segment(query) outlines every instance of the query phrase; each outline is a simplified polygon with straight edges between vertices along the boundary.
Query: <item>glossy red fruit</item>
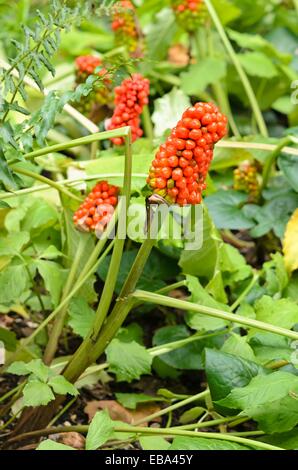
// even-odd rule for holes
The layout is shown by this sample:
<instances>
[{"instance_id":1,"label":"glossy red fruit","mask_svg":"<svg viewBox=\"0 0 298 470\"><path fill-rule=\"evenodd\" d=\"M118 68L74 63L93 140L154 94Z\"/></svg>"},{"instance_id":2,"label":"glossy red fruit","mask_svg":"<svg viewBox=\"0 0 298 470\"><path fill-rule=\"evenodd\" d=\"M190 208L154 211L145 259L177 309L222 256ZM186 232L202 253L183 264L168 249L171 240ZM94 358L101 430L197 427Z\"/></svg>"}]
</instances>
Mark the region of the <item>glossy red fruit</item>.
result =
<instances>
[{"instance_id":1,"label":"glossy red fruit","mask_svg":"<svg viewBox=\"0 0 298 470\"><path fill-rule=\"evenodd\" d=\"M227 119L218 109L213 103L206 103L200 102L189 108L183 114L182 118L177 124L164 144L161 145L152 164L147 182L153 193L160 193L160 190L165 191L165 198L168 202L178 204L182 206L189 204L199 204L202 199L202 192L206 187L205 181L213 155L214 144L226 135L227 131Z\"/></svg>"},{"instance_id":2,"label":"glossy red fruit","mask_svg":"<svg viewBox=\"0 0 298 470\"><path fill-rule=\"evenodd\" d=\"M124 80L120 86L115 88L115 109L107 129L111 130L126 126L130 126L131 128L133 141L142 136L143 132L141 128L140 114L142 113L144 106L148 104L149 89L150 85L149 80L144 78L142 75L136 73ZM121 145L124 143L124 139L120 137L111 139L114 145Z\"/></svg>"},{"instance_id":3,"label":"glossy red fruit","mask_svg":"<svg viewBox=\"0 0 298 470\"><path fill-rule=\"evenodd\" d=\"M103 181L96 184L95 186L75 213L74 212L73 221L75 225L79 230L88 232L93 231L100 236L111 219L118 202L119 187L111 185L107 181Z\"/></svg>"}]
</instances>

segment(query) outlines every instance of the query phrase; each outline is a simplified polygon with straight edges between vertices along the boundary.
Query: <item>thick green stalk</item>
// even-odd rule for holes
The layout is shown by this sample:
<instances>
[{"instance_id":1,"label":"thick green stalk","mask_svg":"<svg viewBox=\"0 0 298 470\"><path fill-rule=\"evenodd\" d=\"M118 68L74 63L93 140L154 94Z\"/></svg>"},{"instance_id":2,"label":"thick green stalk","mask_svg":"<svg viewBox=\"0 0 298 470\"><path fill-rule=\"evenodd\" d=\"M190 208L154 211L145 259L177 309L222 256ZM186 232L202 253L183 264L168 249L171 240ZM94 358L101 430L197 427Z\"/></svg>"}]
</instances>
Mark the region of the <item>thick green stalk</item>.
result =
<instances>
[{"instance_id":1,"label":"thick green stalk","mask_svg":"<svg viewBox=\"0 0 298 470\"><path fill-rule=\"evenodd\" d=\"M241 444L248 447L258 448L264 450L283 450L285 449L273 445L239 436L235 436L231 434L209 432L189 431L173 427L165 429L155 428L149 428L126 425L122 426L118 425L114 427L114 432L125 433L135 433L136 440L143 435L166 436L170 438L176 436L195 437L193 438L199 437L209 439L217 439L225 441L234 442ZM86 434L89 429L89 425L78 425L74 426L63 426L48 428L22 434L13 438L8 441L9 445L25 439L35 438L66 432L76 432Z\"/></svg>"},{"instance_id":2,"label":"thick green stalk","mask_svg":"<svg viewBox=\"0 0 298 470\"><path fill-rule=\"evenodd\" d=\"M271 175L272 169L275 164L277 159L279 156L281 152L287 145L291 143L291 138L288 136L283 138L277 146L267 158L263 169L262 180L262 190L264 190L267 186Z\"/></svg>"},{"instance_id":3,"label":"thick green stalk","mask_svg":"<svg viewBox=\"0 0 298 470\"><path fill-rule=\"evenodd\" d=\"M50 364L55 355L57 348L59 339L62 332L64 326L68 308L68 304L67 303L56 317L52 328L49 337L48 342L46 346L43 359L45 364ZM86 237L82 236L79 241L75 257L71 266L61 300L62 302L70 292L74 284L78 269L81 259L86 243Z\"/></svg>"},{"instance_id":4,"label":"thick green stalk","mask_svg":"<svg viewBox=\"0 0 298 470\"><path fill-rule=\"evenodd\" d=\"M205 0L205 3L208 9L210 15L226 49L238 73L240 79L246 92L248 98L252 109L255 115L256 121L258 125L260 132L264 137L268 137L268 133L266 125L261 111L256 98L254 91L248 78L237 56L223 27L215 9L214 8L211 0Z\"/></svg>"},{"instance_id":5,"label":"thick green stalk","mask_svg":"<svg viewBox=\"0 0 298 470\"><path fill-rule=\"evenodd\" d=\"M17 167L12 166L12 170L15 172L31 178L46 184L51 187L55 189L59 192L65 195L70 198L80 202L83 200L79 197L70 192L63 186L50 179L38 174L34 172L32 172L23 168Z\"/></svg>"},{"instance_id":6,"label":"thick green stalk","mask_svg":"<svg viewBox=\"0 0 298 470\"><path fill-rule=\"evenodd\" d=\"M136 290L132 296L135 299L156 304L188 311L196 312L210 316L215 318L219 318L230 322L237 323L246 327L249 327L277 334L287 337L291 339L298 340L298 332L293 331L253 319L247 318L234 314L190 302L172 298L140 290Z\"/></svg>"},{"instance_id":7,"label":"thick green stalk","mask_svg":"<svg viewBox=\"0 0 298 470\"><path fill-rule=\"evenodd\" d=\"M125 199L120 201L119 214L120 212L120 219L115 244L107 276L105 282L104 287L96 313L91 337L92 341L96 341L102 326L108 313L114 293L121 261L126 238L126 227L127 215L129 204L131 188L132 159L131 144L131 135L130 132L125 141L125 165L123 187L123 196ZM121 216L121 211L124 211L125 215L125 228L122 224L123 220Z\"/></svg>"}]
</instances>

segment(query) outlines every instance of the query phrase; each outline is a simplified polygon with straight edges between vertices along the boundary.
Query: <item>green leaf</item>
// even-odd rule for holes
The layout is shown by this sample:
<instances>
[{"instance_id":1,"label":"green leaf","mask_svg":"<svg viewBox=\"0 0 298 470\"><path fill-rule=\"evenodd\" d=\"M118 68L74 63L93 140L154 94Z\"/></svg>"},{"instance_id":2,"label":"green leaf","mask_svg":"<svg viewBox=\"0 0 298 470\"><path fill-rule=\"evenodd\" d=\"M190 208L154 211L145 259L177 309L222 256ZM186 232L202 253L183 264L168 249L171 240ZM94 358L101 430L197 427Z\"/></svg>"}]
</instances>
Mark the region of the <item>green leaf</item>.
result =
<instances>
[{"instance_id":1,"label":"green leaf","mask_svg":"<svg viewBox=\"0 0 298 470\"><path fill-rule=\"evenodd\" d=\"M268 372L256 363L233 355L210 349L206 349L205 363L205 367L208 383L213 401L216 401L227 396L231 390L237 387L244 387L250 382L253 377L259 374L266 374Z\"/></svg>"},{"instance_id":2,"label":"green leaf","mask_svg":"<svg viewBox=\"0 0 298 470\"><path fill-rule=\"evenodd\" d=\"M88 304L86 300L82 297L78 297L72 299L69 306L69 319L68 323L76 334L80 335L83 339L87 336L90 331L94 321L95 315L94 311Z\"/></svg>"},{"instance_id":3,"label":"green leaf","mask_svg":"<svg viewBox=\"0 0 298 470\"><path fill-rule=\"evenodd\" d=\"M55 397L50 387L45 383L41 382L37 380L30 380L25 386L23 392L23 405L26 406L41 406L39 405L45 406L51 401L55 399Z\"/></svg>"},{"instance_id":4,"label":"green leaf","mask_svg":"<svg viewBox=\"0 0 298 470\"><path fill-rule=\"evenodd\" d=\"M108 412L105 410L96 413L89 426L89 429L86 438L86 450L96 450L101 446L109 439L110 439L113 434L113 422L110 418Z\"/></svg>"},{"instance_id":5,"label":"green leaf","mask_svg":"<svg viewBox=\"0 0 298 470\"><path fill-rule=\"evenodd\" d=\"M252 228L254 225L252 218L246 215L241 208L247 201L247 195L240 192L229 190L220 190L204 199L217 228L221 229L242 230Z\"/></svg>"},{"instance_id":6,"label":"green leaf","mask_svg":"<svg viewBox=\"0 0 298 470\"><path fill-rule=\"evenodd\" d=\"M135 379L139 379L142 374L150 374L151 370L152 357L145 348L134 341L130 343L124 343L114 338L106 349L107 359L110 366L109 370L117 375L117 381L125 381L130 382Z\"/></svg>"},{"instance_id":7,"label":"green leaf","mask_svg":"<svg viewBox=\"0 0 298 470\"><path fill-rule=\"evenodd\" d=\"M3 342L6 350L11 351L15 351L16 349L17 343L16 334L12 331L9 330L5 328L0 327L0 343Z\"/></svg>"},{"instance_id":8,"label":"green leaf","mask_svg":"<svg viewBox=\"0 0 298 470\"><path fill-rule=\"evenodd\" d=\"M11 171L7 163L0 155L0 180L1 182L0 187L4 187L7 191L14 191L19 189L20 181L21 181L18 176L14 175Z\"/></svg>"},{"instance_id":9,"label":"green leaf","mask_svg":"<svg viewBox=\"0 0 298 470\"><path fill-rule=\"evenodd\" d=\"M186 278L187 283L187 287L191 294L190 299L189 297L190 302L205 306L222 310L229 312L230 310L228 306L224 304L218 302L210 295L206 291L201 284L197 278L193 276L187 275ZM206 330L206 331L219 329L224 327L226 325L226 321L195 312L189 312L187 314L186 321L189 326L194 329L199 330Z\"/></svg>"},{"instance_id":10,"label":"green leaf","mask_svg":"<svg viewBox=\"0 0 298 470\"><path fill-rule=\"evenodd\" d=\"M167 440L163 438L158 436L143 436L139 438L139 442L143 450L147 451L150 450L157 450L155 451L162 450L168 450L171 445Z\"/></svg>"},{"instance_id":11,"label":"green leaf","mask_svg":"<svg viewBox=\"0 0 298 470\"><path fill-rule=\"evenodd\" d=\"M155 402L160 401L165 401L159 397L155 397L141 393L116 393L116 398L118 402L122 404L125 408L134 409L136 409L139 404Z\"/></svg>"},{"instance_id":12,"label":"green leaf","mask_svg":"<svg viewBox=\"0 0 298 470\"><path fill-rule=\"evenodd\" d=\"M291 347L291 340L276 334L265 332L258 332L250 338L249 343L253 350L257 361L263 364L276 360L285 360L291 363L291 357L293 353L293 349Z\"/></svg>"},{"instance_id":13,"label":"green leaf","mask_svg":"<svg viewBox=\"0 0 298 470\"><path fill-rule=\"evenodd\" d=\"M225 76L226 72L226 62L222 59L209 57L211 58L201 59L198 64L190 65L188 71L181 74L181 87L184 92L189 95L193 95L197 96L206 89L207 86L220 80Z\"/></svg>"},{"instance_id":14,"label":"green leaf","mask_svg":"<svg viewBox=\"0 0 298 470\"><path fill-rule=\"evenodd\" d=\"M40 198L33 202L23 221L22 229L31 233L31 235L37 236L39 234L47 228L55 225L58 220L58 215L55 207L48 203L44 199Z\"/></svg>"},{"instance_id":15,"label":"green leaf","mask_svg":"<svg viewBox=\"0 0 298 470\"><path fill-rule=\"evenodd\" d=\"M288 432L282 433L276 433L272 435L263 437L258 439L258 440L280 447L284 449L295 450L297 450L298 446L298 436L297 429L293 429L293 430Z\"/></svg>"},{"instance_id":16,"label":"green leaf","mask_svg":"<svg viewBox=\"0 0 298 470\"><path fill-rule=\"evenodd\" d=\"M176 31L176 27L174 15L172 9L168 8L163 8L156 16L153 22L151 22L147 29L146 40L149 57L150 58L156 61L158 61L166 57L169 45L171 44L173 37Z\"/></svg>"},{"instance_id":17,"label":"green leaf","mask_svg":"<svg viewBox=\"0 0 298 470\"><path fill-rule=\"evenodd\" d=\"M173 451L190 450L210 450L208 451L215 450L251 450L248 447L232 442L216 439L203 438L195 437L188 437L180 436L174 438L173 442L169 449L169 450Z\"/></svg>"},{"instance_id":18,"label":"green leaf","mask_svg":"<svg viewBox=\"0 0 298 470\"><path fill-rule=\"evenodd\" d=\"M283 173L291 187L295 190L294 191L298 192L298 160L296 155L290 155L283 152L281 156L278 159L278 165L280 169Z\"/></svg>"},{"instance_id":19,"label":"green leaf","mask_svg":"<svg viewBox=\"0 0 298 470\"><path fill-rule=\"evenodd\" d=\"M45 365L41 359L37 359L29 362L26 365L27 370L36 376L40 381L45 382L47 381L49 375L49 371L50 371L49 367Z\"/></svg>"},{"instance_id":20,"label":"green leaf","mask_svg":"<svg viewBox=\"0 0 298 470\"><path fill-rule=\"evenodd\" d=\"M176 350L170 352L159 356L160 360L168 365L177 369L186 370L195 370L202 369L202 360L201 356L205 343L199 340L189 344ZM173 326L166 326L159 329L155 332L153 339L153 346L159 346L168 343L185 339L190 336L189 330L183 325L177 325Z\"/></svg>"},{"instance_id":21,"label":"green leaf","mask_svg":"<svg viewBox=\"0 0 298 470\"><path fill-rule=\"evenodd\" d=\"M7 372L16 375L21 375L19 376L31 374L27 367L27 363L26 363L22 361L17 361L15 362L14 362L8 367Z\"/></svg>"},{"instance_id":22,"label":"green leaf","mask_svg":"<svg viewBox=\"0 0 298 470\"><path fill-rule=\"evenodd\" d=\"M46 289L50 293L53 305L57 306L60 299L62 289L64 280L62 274L62 269L60 265L54 262L45 260L36 260L35 264L38 270L44 281Z\"/></svg>"},{"instance_id":23,"label":"green leaf","mask_svg":"<svg viewBox=\"0 0 298 470\"><path fill-rule=\"evenodd\" d=\"M298 305L290 299L282 299L276 300L268 296L264 296L255 303L256 319L260 321L268 323L284 328L291 329L298 321Z\"/></svg>"},{"instance_id":24,"label":"green leaf","mask_svg":"<svg viewBox=\"0 0 298 470\"><path fill-rule=\"evenodd\" d=\"M13 256L16 254L20 253L25 245L29 242L30 238L30 237L28 232L18 231L20 232L16 232L8 234L7 236L0 239L0 256L9 256L7 255Z\"/></svg>"},{"instance_id":25,"label":"green leaf","mask_svg":"<svg viewBox=\"0 0 298 470\"><path fill-rule=\"evenodd\" d=\"M247 415L258 422L261 429L268 433L290 431L298 422L298 377L290 373L278 371L266 376L260 376L254 377L248 385L242 388L236 388L225 398L217 402L221 405L231 408L241 409Z\"/></svg>"},{"instance_id":26,"label":"green leaf","mask_svg":"<svg viewBox=\"0 0 298 470\"><path fill-rule=\"evenodd\" d=\"M15 265L11 266L0 272L0 304L9 304L13 303L17 304L23 293L28 289L29 285L29 278L28 273L24 265Z\"/></svg>"},{"instance_id":27,"label":"green leaf","mask_svg":"<svg viewBox=\"0 0 298 470\"><path fill-rule=\"evenodd\" d=\"M46 439L40 443L36 449L37 450L44 451L59 450L76 450L75 448L56 442L50 439Z\"/></svg>"},{"instance_id":28,"label":"green leaf","mask_svg":"<svg viewBox=\"0 0 298 470\"><path fill-rule=\"evenodd\" d=\"M234 333L232 333L230 337L226 341L221 349L222 352L232 354L235 356L252 361L255 361L255 357L254 352L250 345L247 342L247 338Z\"/></svg>"},{"instance_id":29,"label":"green leaf","mask_svg":"<svg viewBox=\"0 0 298 470\"><path fill-rule=\"evenodd\" d=\"M64 395L68 394L73 396L77 396L78 392L74 385L72 384L68 381L61 375L60 375L52 377L48 382L48 385L51 386L51 387L56 394Z\"/></svg>"},{"instance_id":30,"label":"green leaf","mask_svg":"<svg viewBox=\"0 0 298 470\"><path fill-rule=\"evenodd\" d=\"M190 106L191 104L189 97L181 90L177 88L173 88L170 92L155 100L154 103L154 111L152 115L152 121L154 124L154 133L156 137L161 137L167 129L171 129L176 126L177 122L181 117L186 108Z\"/></svg>"},{"instance_id":31,"label":"green leaf","mask_svg":"<svg viewBox=\"0 0 298 470\"><path fill-rule=\"evenodd\" d=\"M238 58L243 67L249 75L264 78L270 78L275 77L278 73L277 69L270 59L266 55L261 52L247 52L244 54L238 54Z\"/></svg>"}]
</instances>

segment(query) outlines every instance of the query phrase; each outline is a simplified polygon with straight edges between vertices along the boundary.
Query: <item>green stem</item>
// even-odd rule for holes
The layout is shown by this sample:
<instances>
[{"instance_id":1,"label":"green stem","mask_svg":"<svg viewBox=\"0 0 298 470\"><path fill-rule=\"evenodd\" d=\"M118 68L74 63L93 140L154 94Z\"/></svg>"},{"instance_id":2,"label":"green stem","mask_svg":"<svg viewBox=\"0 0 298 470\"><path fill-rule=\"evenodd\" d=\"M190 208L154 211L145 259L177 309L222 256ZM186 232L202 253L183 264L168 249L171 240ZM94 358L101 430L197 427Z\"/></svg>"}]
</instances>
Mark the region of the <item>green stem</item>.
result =
<instances>
[{"instance_id":1,"label":"green stem","mask_svg":"<svg viewBox=\"0 0 298 470\"><path fill-rule=\"evenodd\" d=\"M263 169L262 180L262 191L267 187L271 174L273 166L275 165L277 159L281 152L287 145L291 143L291 139L288 135L287 137L283 138L280 142L272 152L267 158Z\"/></svg>"},{"instance_id":2,"label":"green stem","mask_svg":"<svg viewBox=\"0 0 298 470\"><path fill-rule=\"evenodd\" d=\"M48 342L45 349L44 356L44 363L48 365L52 362L52 360L55 355L58 346L58 342L64 326L68 308L68 304L66 304L56 317L52 328L49 337ZM71 266L61 300L63 301L67 296L70 292L73 285L74 285L76 276L83 252L85 248L86 242L86 237L82 236L79 240L79 242L75 256L74 260Z\"/></svg>"},{"instance_id":3,"label":"green stem","mask_svg":"<svg viewBox=\"0 0 298 470\"><path fill-rule=\"evenodd\" d=\"M243 317L239 315L234 314L190 302L172 298L140 290L136 290L132 296L134 299L174 308L189 311L201 313L215 318L219 318L227 321L240 324L246 327L250 327L284 336L298 341L298 332L285 329L271 324L248 318Z\"/></svg>"},{"instance_id":4,"label":"green stem","mask_svg":"<svg viewBox=\"0 0 298 470\"><path fill-rule=\"evenodd\" d=\"M202 428L209 427L217 426L223 424L228 423L235 420L235 416L231 417L220 418L208 421L202 422L193 423L176 427L177 429L186 430L198 429Z\"/></svg>"},{"instance_id":5,"label":"green stem","mask_svg":"<svg viewBox=\"0 0 298 470\"><path fill-rule=\"evenodd\" d=\"M166 436L170 438L175 436L198 437L209 439L217 439L225 441L235 442L250 447L256 447L265 450L283 450L285 449L259 441L257 441L239 436L235 436L231 434L208 432L187 431L176 428L169 428L165 429L153 428L138 427L127 425L115 426L113 430L117 433L135 433L137 438L142 435ZM66 432L76 432L86 434L90 426L86 425L76 425L74 426L66 426L54 427L30 432L22 434L13 438L8 441L8 444L31 438L35 438Z\"/></svg>"},{"instance_id":6,"label":"green stem","mask_svg":"<svg viewBox=\"0 0 298 470\"><path fill-rule=\"evenodd\" d=\"M142 119L146 137L149 139L152 148L153 145L153 142L154 136L152 123L149 109L148 105L146 106L144 106L142 114Z\"/></svg>"},{"instance_id":7,"label":"green stem","mask_svg":"<svg viewBox=\"0 0 298 470\"><path fill-rule=\"evenodd\" d=\"M115 244L103 290L98 307L96 312L95 319L92 329L91 340L96 342L101 328L105 320L109 310L114 293L116 283L121 262L126 236L126 221L129 204L131 188L132 159L131 144L131 134L129 133L125 141L125 165L123 187L123 197L126 198L119 203L125 205L118 208L121 215L122 210L124 210L125 216L125 229L122 225L122 219L120 219Z\"/></svg>"},{"instance_id":8,"label":"green stem","mask_svg":"<svg viewBox=\"0 0 298 470\"><path fill-rule=\"evenodd\" d=\"M211 0L205 0L205 3L208 9L210 15L212 19L226 49L238 73L240 79L246 92L248 98L252 109L254 113L260 132L264 137L268 137L268 133L264 119L259 106L254 92L250 82L237 56L223 27L215 9L214 8Z\"/></svg>"},{"instance_id":9,"label":"green stem","mask_svg":"<svg viewBox=\"0 0 298 470\"><path fill-rule=\"evenodd\" d=\"M248 285L235 301L230 308L232 310L230 311L235 311L236 309L245 298L255 285L259 278L260 277L259 274L254 274L254 275L251 281Z\"/></svg>"},{"instance_id":10,"label":"green stem","mask_svg":"<svg viewBox=\"0 0 298 470\"><path fill-rule=\"evenodd\" d=\"M58 191L58 192L63 194L70 198L80 202L82 202L81 198L75 195L70 192L63 186L50 179L38 174L34 172L32 172L23 168L17 167L12 166L13 171L15 171L15 172L32 178L43 183L45 183L49 186L52 187Z\"/></svg>"},{"instance_id":11,"label":"green stem","mask_svg":"<svg viewBox=\"0 0 298 470\"><path fill-rule=\"evenodd\" d=\"M54 426L52 425L67 411L78 398L78 396L75 396L68 402L50 422L48 427Z\"/></svg>"},{"instance_id":12,"label":"green stem","mask_svg":"<svg viewBox=\"0 0 298 470\"><path fill-rule=\"evenodd\" d=\"M143 417L135 422L135 426L137 426L146 422L149 422L155 419L171 412L187 405L194 402L195 401L202 401L210 394L209 390L204 391L180 401L163 409L151 414L151 415Z\"/></svg>"}]
</instances>

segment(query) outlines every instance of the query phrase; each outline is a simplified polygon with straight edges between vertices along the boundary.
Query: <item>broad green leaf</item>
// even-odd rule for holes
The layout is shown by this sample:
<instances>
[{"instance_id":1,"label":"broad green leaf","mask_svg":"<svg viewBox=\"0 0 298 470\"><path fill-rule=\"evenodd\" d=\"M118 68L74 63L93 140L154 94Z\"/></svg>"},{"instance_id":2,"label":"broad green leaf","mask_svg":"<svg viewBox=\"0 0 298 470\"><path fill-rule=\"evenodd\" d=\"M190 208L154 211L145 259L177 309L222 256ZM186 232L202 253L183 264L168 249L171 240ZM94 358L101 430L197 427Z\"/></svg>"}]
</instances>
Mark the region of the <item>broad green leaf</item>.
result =
<instances>
[{"instance_id":1,"label":"broad green leaf","mask_svg":"<svg viewBox=\"0 0 298 470\"><path fill-rule=\"evenodd\" d=\"M255 356L253 350L249 344L248 345L246 337L242 337L238 334L232 333L230 337L226 341L221 349L222 352L232 354L239 357L240 358L246 359L251 361L255 361Z\"/></svg>"},{"instance_id":2,"label":"broad green leaf","mask_svg":"<svg viewBox=\"0 0 298 470\"><path fill-rule=\"evenodd\" d=\"M22 248L29 242L30 238L29 233L27 232L20 231L18 232L14 232L7 235L7 236L0 239L0 256L5 256L9 255L12 256L22 251Z\"/></svg>"},{"instance_id":3,"label":"broad green leaf","mask_svg":"<svg viewBox=\"0 0 298 470\"><path fill-rule=\"evenodd\" d=\"M14 362L8 367L7 372L16 375L29 375L30 373L30 372L27 367L27 363L26 363L22 361L18 361Z\"/></svg>"},{"instance_id":4,"label":"broad green leaf","mask_svg":"<svg viewBox=\"0 0 298 470\"><path fill-rule=\"evenodd\" d=\"M267 323L285 328L290 329L298 322L298 305L290 299L283 299L275 300L268 296L264 296L255 303L256 319L261 321Z\"/></svg>"},{"instance_id":5,"label":"broad green leaf","mask_svg":"<svg viewBox=\"0 0 298 470\"><path fill-rule=\"evenodd\" d=\"M283 242L283 252L285 256L285 263L288 271L291 273L297 269L298 269L298 210L297 208L287 225Z\"/></svg>"},{"instance_id":6,"label":"broad green leaf","mask_svg":"<svg viewBox=\"0 0 298 470\"><path fill-rule=\"evenodd\" d=\"M169 449L169 450L173 451L190 450L225 450L250 450L250 448L236 443L223 440L215 439L204 438L194 437L188 437L180 436L174 438L173 442Z\"/></svg>"},{"instance_id":7,"label":"broad green leaf","mask_svg":"<svg viewBox=\"0 0 298 470\"><path fill-rule=\"evenodd\" d=\"M254 223L251 217L246 216L241 207L247 202L247 195L240 192L229 190L219 190L214 194L209 196L204 200L209 210L215 224L218 229L231 229L240 230L252 228Z\"/></svg>"},{"instance_id":8,"label":"broad green leaf","mask_svg":"<svg viewBox=\"0 0 298 470\"><path fill-rule=\"evenodd\" d=\"M161 137L167 129L171 129L176 126L177 123L183 113L191 104L189 97L181 90L174 87L170 92L155 100L154 103L154 111L152 115L152 121L154 124L154 132L156 137Z\"/></svg>"},{"instance_id":9,"label":"broad green leaf","mask_svg":"<svg viewBox=\"0 0 298 470\"><path fill-rule=\"evenodd\" d=\"M148 50L149 58L155 60L153 61L158 61L166 57L167 52L177 28L174 15L172 9L168 8L163 8L155 17L154 21L150 23L147 28L146 41Z\"/></svg>"},{"instance_id":10,"label":"broad green leaf","mask_svg":"<svg viewBox=\"0 0 298 470\"><path fill-rule=\"evenodd\" d=\"M281 297L285 288L288 286L289 278L286 269L285 263L285 259L280 252L271 255L271 260L263 264L263 268L266 280L265 285L268 295L277 297L277 296Z\"/></svg>"},{"instance_id":11,"label":"broad green leaf","mask_svg":"<svg viewBox=\"0 0 298 470\"><path fill-rule=\"evenodd\" d=\"M143 337L144 335L143 328L137 323L134 322L130 324L125 326L126 327L121 327L117 333L116 337L119 341L129 343L133 341L134 341L142 345L143 345Z\"/></svg>"},{"instance_id":12,"label":"broad green leaf","mask_svg":"<svg viewBox=\"0 0 298 470\"><path fill-rule=\"evenodd\" d=\"M48 383L56 394L64 395L68 394L73 396L77 396L78 392L74 385L72 384L68 381L61 375L51 377Z\"/></svg>"},{"instance_id":13,"label":"broad green leaf","mask_svg":"<svg viewBox=\"0 0 298 470\"><path fill-rule=\"evenodd\" d=\"M189 69L181 74L181 87L184 92L189 95L193 95L197 96L206 89L207 86L220 80L225 76L226 72L226 62L222 59L209 57L205 59L200 60L198 64L190 65Z\"/></svg>"},{"instance_id":14,"label":"broad green leaf","mask_svg":"<svg viewBox=\"0 0 298 470\"><path fill-rule=\"evenodd\" d=\"M297 450L298 448L298 436L297 429L293 429L293 430L288 432L282 433L278 433L260 438L258 440L280 447L284 449L293 450Z\"/></svg>"},{"instance_id":15,"label":"broad green leaf","mask_svg":"<svg viewBox=\"0 0 298 470\"><path fill-rule=\"evenodd\" d=\"M86 438L86 450L95 450L104 444L109 439L110 439L113 434L113 422L109 416L108 412L106 411L97 412L89 425L89 429Z\"/></svg>"},{"instance_id":16,"label":"broad green leaf","mask_svg":"<svg viewBox=\"0 0 298 470\"><path fill-rule=\"evenodd\" d=\"M50 293L53 305L56 306L59 302L64 280L62 274L62 269L60 265L52 261L42 260L36 260L35 264L38 270L44 281L46 289Z\"/></svg>"},{"instance_id":17,"label":"broad green leaf","mask_svg":"<svg viewBox=\"0 0 298 470\"><path fill-rule=\"evenodd\" d=\"M70 446L56 442L50 439L46 439L40 443L36 449L36 450L43 451L49 451L54 450L52 451L59 450L57 451L64 450L76 450L76 449Z\"/></svg>"},{"instance_id":18,"label":"broad green leaf","mask_svg":"<svg viewBox=\"0 0 298 470\"><path fill-rule=\"evenodd\" d=\"M171 445L167 440L159 436L143 436L139 438L139 442L143 450L147 451L149 450L153 450L157 451L161 450L165 451L169 449Z\"/></svg>"},{"instance_id":19,"label":"broad green leaf","mask_svg":"<svg viewBox=\"0 0 298 470\"><path fill-rule=\"evenodd\" d=\"M150 374L151 370L152 357L145 348L134 341L130 343L124 343L114 338L106 349L107 359L109 366L109 370L117 375L117 381L125 381L130 382L135 379L139 379L142 374Z\"/></svg>"},{"instance_id":20,"label":"broad green leaf","mask_svg":"<svg viewBox=\"0 0 298 470\"><path fill-rule=\"evenodd\" d=\"M69 319L68 323L76 334L80 335L83 339L86 337L91 329L95 316L95 311L91 308L83 297L76 297L71 300L69 307Z\"/></svg>"},{"instance_id":21,"label":"broad green leaf","mask_svg":"<svg viewBox=\"0 0 298 470\"><path fill-rule=\"evenodd\" d=\"M35 380L30 380L25 386L23 392L23 406L34 406L47 405L50 401L54 400L55 397L50 387L45 383Z\"/></svg>"},{"instance_id":22,"label":"broad green leaf","mask_svg":"<svg viewBox=\"0 0 298 470\"><path fill-rule=\"evenodd\" d=\"M197 278L193 276L187 275L186 278L187 283L187 287L191 294L190 299L189 297L190 302L209 307L215 308L220 310L229 311L229 307L216 301L212 296L208 294L201 284ZM192 328L198 330L214 330L222 328L226 325L226 321L206 315L191 311L187 313L186 321L188 325Z\"/></svg>"},{"instance_id":23,"label":"broad green leaf","mask_svg":"<svg viewBox=\"0 0 298 470\"><path fill-rule=\"evenodd\" d=\"M235 387L243 387L250 383L251 379L259 374L265 374L267 371L254 362L241 358L237 356L210 349L206 349L205 363L205 367L208 383L213 401L216 401L227 396Z\"/></svg>"},{"instance_id":24,"label":"broad green leaf","mask_svg":"<svg viewBox=\"0 0 298 470\"><path fill-rule=\"evenodd\" d=\"M44 230L49 227L55 225L58 219L58 215L55 207L50 204L41 198L37 199L36 199L26 214L22 224L22 230L30 232L31 236L35 236L39 234Z\"/></svg>"},{"instance_id":25,"label":"broad green leaf","mask_svg":"<svg viewBox=\"0 0 298 470\"><path fill-rule=\"evenodd\" d=\"M278 161L278 165L280 169L283 173L287 181L293 189L293 190L297 192L298 190L298 180L297 182L298 176L298 160L296 155L290 155L283 152L281 156L279 157Z\"/></svg>"},{"instance_id":26,"label":"broad green leaf","mask_svg":"<svg viewBox=\"0 0 298 470\"><path fill-rule=\"evenodd\" d=\"M298 402L297 398L298 390L298 376L286 372L278 371L266 376L260 376L254 377L248 385L242 388L236 388L225 398L217 402L221 405L231 408L241 409L246 414L258 422L261 429L268 433L290 431L298 422Z\"/></svg>"},{"instance_id":27,"label":"broad green leaf","mask_svg":"<svg viewBox=\"0 0 298 470\"><path fill-rule=\"evenodd\" d=\"M291 347L291 341L287 338L283 337L279 335L266 332L258 332L253 336L249 339L249 343L253 350L257 361L263 364L276 360L285 360L291 363L291 357L293 353L293 349Z\"/></svg>"},{"instance_id":28,"label":"broad green leaf","mask_svg":"<svg viewBox=\"0 0 298 470\"><path fill-rule=\"evenodd\" d=\"M117 401L122 404L125 408L134 409L136 409L139 404L154 402L159 401L165 401L159 397L150 396L143 393L115 393Z\"/></svg>"},{"instance_id":29,"label":"broad green leaf","mask_svg":"<svg viewBox=\"0 0 298 470\"><path fill-rule=\"evenodd\" d=\"M224 25L231 22L235 20L241 15L241 11L232 1L228 0L213 0L212 3L214 7L218 14L222 24Z\"/></svg>"}]
</instances>

